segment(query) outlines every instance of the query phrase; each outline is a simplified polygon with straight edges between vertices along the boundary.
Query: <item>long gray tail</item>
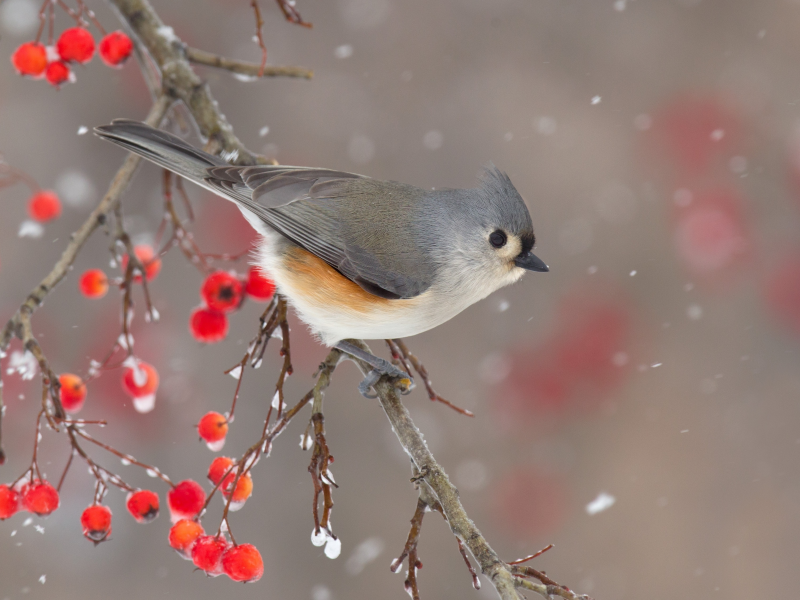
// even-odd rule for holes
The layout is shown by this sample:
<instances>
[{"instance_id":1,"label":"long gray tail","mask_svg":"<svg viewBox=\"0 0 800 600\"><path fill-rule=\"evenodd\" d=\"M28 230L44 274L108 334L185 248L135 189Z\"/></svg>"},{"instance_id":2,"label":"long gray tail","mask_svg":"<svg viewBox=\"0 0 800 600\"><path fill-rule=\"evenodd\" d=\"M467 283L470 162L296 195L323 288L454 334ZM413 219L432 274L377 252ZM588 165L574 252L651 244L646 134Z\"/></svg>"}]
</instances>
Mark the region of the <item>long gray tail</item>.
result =
<instances>
[{"instance_id":1,"label":"long gray tail","mask_svg":"<svg viewBox=\"0 0 800 600\"><path fill-rule=\"evenodd\" d=\"M204 186L208 168L229 165L224 160L195 148L176 136L138 121L126 119L115 119L111 124L94 128L95 135L117 144L161 166Z\"/></svg>"}]
</instances>

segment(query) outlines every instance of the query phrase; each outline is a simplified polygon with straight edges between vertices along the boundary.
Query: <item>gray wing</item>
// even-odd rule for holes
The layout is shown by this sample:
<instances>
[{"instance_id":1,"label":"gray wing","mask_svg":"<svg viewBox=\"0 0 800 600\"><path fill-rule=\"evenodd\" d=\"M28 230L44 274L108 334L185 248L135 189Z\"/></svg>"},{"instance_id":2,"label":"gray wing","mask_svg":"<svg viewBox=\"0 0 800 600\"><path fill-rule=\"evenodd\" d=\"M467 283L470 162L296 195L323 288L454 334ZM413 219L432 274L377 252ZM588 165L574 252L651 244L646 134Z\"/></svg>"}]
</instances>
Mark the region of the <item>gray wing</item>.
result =
<instances>
[{"instance_id":1,"label":"gray wing","mask_svg":"<svg viewBox=\"0 0 800 600\"><path fill-rule=\"evenodd\" d=\"M230 166L220 158L193 147L179 137L137 121L118 119L108 125L95 128L96 134L235 202L260 218L271 227L301 247L317 256L370 293L390 299L409 298L419 295L429 287L432 279L432 270L422 248L426 241L417 237L413 215L424 192L411 186L374 180L360 175L333 170L283 166Z\"/></svg>"},{"instance_id":2,"label":"gray wing","mask_svg":"<svg viewBox=\"0 0 800 600\"><path fill-rule=\"evenodd\" d=\"M282 166L226 167L209 167L205 180L207 184L234 199L290 240L317 256L370 293L389 299L412 298L422 293L430 286L432 274L416 236L411 229L410 217L423 190L401 184L374 180L360 175L332 170Z\"/></svg>"}]
</instances>

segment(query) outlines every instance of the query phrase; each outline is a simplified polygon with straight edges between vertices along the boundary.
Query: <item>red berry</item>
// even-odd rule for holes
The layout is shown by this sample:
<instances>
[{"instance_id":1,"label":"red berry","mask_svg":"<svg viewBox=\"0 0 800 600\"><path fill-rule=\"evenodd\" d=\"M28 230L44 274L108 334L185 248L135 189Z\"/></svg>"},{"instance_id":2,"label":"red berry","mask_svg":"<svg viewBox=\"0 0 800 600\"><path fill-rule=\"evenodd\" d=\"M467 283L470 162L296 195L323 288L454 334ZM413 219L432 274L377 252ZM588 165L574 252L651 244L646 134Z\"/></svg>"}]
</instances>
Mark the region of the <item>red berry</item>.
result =
<instances>
[{"instance_id":1,"label":"red berry","mask_svg":"<svg viewBox=\"0 0 800 600\"><path fill-rule=\"evenodd\" d=\"M263 560L257 548L251 544L243 544L228 549L223 555L222 562L224 573L228 575L233 581L242 582L254 582L260 579L263 574Z\"/></svg>"},{"instance_id":2,"label":"red berry","mask_svg":"<svg viewBox=\"0 0 800 600\"><path fill-rule=\"evenodd\" d=\"M189 326L190 332L195 339L204 343L213 343L218 342L224 339L228 332L228 320L224 313L204 307L198 307L191 313Z\"/></svg>"},{"instance_id":3,"label":"red berry","mask_svg":"<svg viewBox=\"0 0 800 600\"><path fill-rule=\"evenodd\" d=\"M88 63L94 55L95 47L95 42L93 37L89 31L82 27L74 27L65 30L60 36L56 44L56 48L61 59L68 62L73 61L83 64Z\"/></svg>"},{"instance_id":4,"label":"red berry","mask_svg":"<svg viewBox=\"0 0 800 600\"><path fill-rule=\"evenodd\" d=\"M81 523L83 530L83 535L96 544L106 540L111 531L111 525L112 515L111 511L108 507L100 505L92 505L85 509L81 516Z\"/></svg>"},{"instance_id":5,"label":"red berry","mask_svg":"<svg viewBox=\"0 0 800 600\"><path fill-rule=\"evenodd\" d=\"M174 549L183 557L190 560L193 546L198 539L205 534L203 527L198 522L188 519L182 519L172 526L169 533L169 544Z\"/></svg>"},{"instance_id":6,"label":"red berry","mask_svg":"<svg viewBox=\"0 0 800 600\"><path fill-rule=\"evenodd\" d=\"M138 361L136 370L132 367L127 368L123 376L122 384L125 391L133 398L139 398L155 394L159 384L159 375L155 368L149 364L142 361Z\"/></svg>"},{"instance_id":7,"label":"red berry","mask_svg":"<svg viewBox=\"0 0 800 600\"><path fill-rule=\"evenodd\" d=\"M220 575L223 571L222 562L222 557L229 545L227 541L222 537L210 536L206 535L198 538L191 551L192 560L196 567L206 572L207 575L214 576Z\"/></svg>"},{"instance_id":8,"label":"red berry","mask_svg":"<svg viewBox=\"0 0 800 600\"><path fill-rule=\"evenodd\" d=\"M154 520L159 515L159 498L157 494L149 490L139 490L128 495L126 504L128 510L136 521L140 523L148 523Z\"/></svg>"},{"instance_id":9,"label":"red berry","mask_svg":"<svg viewBox=\"0 0 800 600\"><path fill-rule=\"evenodd\" d=\"M230 457L219 456L212 461L207 474L208 478L214 485L218 484L235 462Z\"/></svg>"},{"instance_id":10,"label":"red berry","mask_svg":"<svg viewBox=\"0 0 800 600\"><path fill-rule=\"evenodd\" d=\"M48 190L39 190L29 199L28 212L32 219L41 222L45 222L59 217L61 213L61 202L55 192Z\"/></svg>"},{"instance_id":11,"label":"red berry","mask_svg":"<svg viewBox=\"0 0 800 600\"><path fill-rule=\"evenodd\" d=\"M233 491L230 510L237 510L241 508L252 493L253 487L253 482L251 474L247 473L240 476ZM234 469L224 480L220 488L225 498L231 495L231 489L236 476L236 469Z\"/></svg>"},{"instance_id":12,"label":"red berry","mask_svg":"<svg viewBox=\"0 0 800 600\"><path fill-rule=\"evenodd\" d=\"M20 45L12 54L11 61L16 70L23 76L38 77L43 74L47 66L47 53L44 45L37 42L27 42Z\"/></svg>"},{"instance_id":13,"label":"red berry","mask_svg":"<svg viewBox=\"0 0 800 600\"><path fill-rule=\"evenodd\" d=\"M226 313L234 311L239 308L243 300L243 287L241 282L233 275L227 272L221 271L216 271L207 277L203 283L201 289L201 296L210 309Z\"/></svg>"},{"instance_id":14,"label":"red berry","mask_svg":"<svg viewBox=\"0 0 800 600\"><path fill-rule=\"evenodd\" d=\"M19 511L21 503L21 497L18 491L11 487L3 483L0 487L0 520L4 520L12 516Z\"/></svg>"},{"instance_id":15,"label":"red berry","mask_svg":"<svg viewBox=\"0 0 800 600\"><path fill-rule=\"evenodd\" d=\"M59 376L60 390L60 401L65 411L69 413L76 413L82 409L87 393L86 386L83 381L79 376L72 374L66 373Z\"/></svg>"},{"instance_id":16,"label":"red berry","mask_svg":"<svg viewBox=\"0 0 800 600\"><path fill-rule=\"evenodd\" d=\"M206 499L205 493L202 487L196 482L192 480L184 480L171 489L168 493L168 503L171 513L172 521L176 522L181 519L190 519L196 517L202 509Z\"/></svg>"},{"instance_id":17,"label":"red berry","mask_svg":"<svg viewBox=\"0 0 800 600\"><path fill-rule=\"evenodd\" d=\"M276 287L274 282L263 274L259 267L251 266L248 273L248 277L245 286L246 293L255 300L266 301L270 300L274 294Z\"/></svg>"},{"instance_id":18,"label":"red berry","mask_svg":"<svg viewBox=\"0 0 800 600\"><path fill-rule=\"evenodd\" d=\"M161 259L155 255L153 248L145 244L134 246L134 253L142 264L144 268L147 281L151 281L157 276L161 269ZM124 273L127 269L129 259L127 255L122 256L121 266ZM134 278L135 283L141 283L142 279L139 273Z\"/></svg>"},{"instance_id":19,"label":"red berry","mask_svg":"<svg viewBox=\"0 0 800 600\"><path fill-rule=\"evenodd\" d=\"M113 67L119 67L128 59L132 52L133 48L133 44L130 38L126 34L121 31L114 31L104 36L100 42L99 47L99 53L101 58L106 65Z\"/></svg>"},{"instance_id":20,"label":"red berry","mask_svg":"<svg viewBox=\"0 0 800 600\"><path fill-rule=\"evenodd\" d=\"M198 432L201 438L207 442L208 448L215 452L222 449L228 429L228 421L222 414L212 411L202 417L198 424Z\"/></svg>"},{"instance_id":21,"label":"red berry","mask_svg":"<svg viewBox=\"0 0 800 600\"><path fill-rule=\"evenodd\" d=\"M45 77L48 82L55 87L59 87L61 84L71 82L74 77L70 68L64 61L56 61L50 63L47 67L45 73Z\"/></svg>"},{"instance_id":22,"label":"red berry","mask_svg":"<svg viewBox=\"0 0 800 600\"><path fill-rule=\"evenodd\" d=\"M49 515L59 507L60 501L58 491L47 481L34 480L32 484L26 484L22 489L23 505L26 510L41 516Z\"/></svg>"},{"instance_id":23,"label":"red berry","mask_svg":"<svg viewBox=\"0 0 800 600\"><path fill-rule=\"evenodd\" d=\"M109 287L107 275L100 269L91 269L84 272L79 281L79 288L82 294L87 298L96 299L102 298L107 292Z\"/></svg>"}]
</instances>

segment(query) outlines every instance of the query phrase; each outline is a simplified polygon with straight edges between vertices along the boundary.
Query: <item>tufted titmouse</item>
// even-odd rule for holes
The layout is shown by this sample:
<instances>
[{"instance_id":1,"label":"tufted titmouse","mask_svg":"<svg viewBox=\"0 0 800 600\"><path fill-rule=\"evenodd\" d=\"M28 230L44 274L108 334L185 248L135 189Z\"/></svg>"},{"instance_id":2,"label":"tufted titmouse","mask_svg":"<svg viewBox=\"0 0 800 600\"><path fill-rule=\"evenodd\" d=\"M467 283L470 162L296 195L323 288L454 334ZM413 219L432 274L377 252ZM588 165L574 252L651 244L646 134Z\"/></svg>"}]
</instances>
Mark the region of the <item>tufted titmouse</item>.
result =
<instances>
[{"instance_id":1,"label":"tufted titmouse","mask_svg":"<svg viewBox=\"0 0 800 600\"><path fill-rule=\"evenodd\" d=\"M262 238L255 261L276 283L278 288L322 342L353 354L354 347L341 341L348 338L381 339L407 337L438 326L497 289L517 281L526 270L548 272L548 266L531 252L535 241L530 214L507 175L493 167L487 169L478 188L425 190L409 185L334 170L285 166L232 166L220 158L194 148L176 136L136 121L121 119L95 129L95 133L234 202ZM377 367L379 371L405 375L384 361Z\"/></svg>"}]
</instances>

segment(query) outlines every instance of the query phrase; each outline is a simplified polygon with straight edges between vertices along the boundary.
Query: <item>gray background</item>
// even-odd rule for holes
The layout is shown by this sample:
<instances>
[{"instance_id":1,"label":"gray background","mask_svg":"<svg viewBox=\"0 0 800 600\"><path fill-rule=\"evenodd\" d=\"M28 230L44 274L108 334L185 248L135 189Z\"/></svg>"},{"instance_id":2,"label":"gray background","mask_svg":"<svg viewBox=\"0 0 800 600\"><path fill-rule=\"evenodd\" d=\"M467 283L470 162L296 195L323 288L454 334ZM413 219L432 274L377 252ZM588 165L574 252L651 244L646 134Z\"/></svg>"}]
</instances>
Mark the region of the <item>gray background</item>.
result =
<instances>
[{"instance_id":1,"label":"gray background","mask_svg":"<svg viewBox=\"0 0 800 600\"><path fill-rule=\"evenodd\" d=\"M791 1L385 0L298 0L311 31L285 23L275 5L262 1L270 63L314 67L315 80L238 81L224 73L201 70L243 143L287 163L331 167L427 186L471 186L482 165L491 161L508 172L530 207L548 275L532 274L409 344L428 366L440 394L477 412L473 420L431 403L420 389L406 401L437 457L451 474L469 513L501 555L510 560L553 542L557 547L535 563L561 582L600 599L788 597L799 586L800 524L798 331L767 300L777 266L797 252L800 203L792 166L796 159L800 3ZM113 540L96 548L80 536L78 516L91 499L92 484L84 466L75 467L65 487L62 507L36 531L21 514L0 525L0 598L279 598L310 599L405 598L401 577L387 568L402 547L415 503L407 462L378 406L357 396L355 368L344 365L326 398L327 428L337 482L333 526L343 541L342 557L332 562L309 543L311 484L298 440L308 413L299 418L255 471L255 494L231 520L238 540L257 544L267 564L261 583L243 586L197 574L166 545L168 515L142 527L126 515L122 494L112 490ZM73 200L39 240L17 237L29 193L21 186L0 191L0 316L4 321L48 270L107 185L124 154L77 130L119 117L144 117L148 98L134 62L115 72L95 61L77 70L78 82L57 92L44 83L19 79L6 59L0 60L0 147L7 160ZM112 372L92 384L83 417L110 419L100 436L174 477L202 480L212 455L198 442L192 427L206 410L227 410L235 382L221 372L239 360L262 307L250 303L233 317L229 340L207 348L194 343L186 330L187 315L197 303L200 274L173 250L151 289L163 320L158 326L136 321L137 352L163 375L157 408L147 416L134 413ZM77 294L76 275L88 267L108 268L107 239L99 231L80 255L73 274L51 295L33 323L56 370L83 372L118 336L118 295L91 303ZM185 41L208 50L257 61L252 14L246 0L157 0L154 7ZM491 585L476 593L447 527L437 515L428 515L420 547L423 598L492 598ZM29 463L39 385L6 376L6 464L0 470L0 482L14 479ZM705 232L688 250L678 229L682 219L711 190L722 190L724 211L740 231L733 257L704 254ZM262 370L248 373L225 453L239 452L257 439L279 366L273 349ZM232 207L194 188L197 240L209 253L246 249L248 227ZM143 240L156 229L161 215L158 170L146 167L124 200L130 231ZM295 399L311 386L310 373L326 352L294 321L295 374L288 389ZM0 56L34 35L8 7L24 10L25 2L8 0L0 9ZM56 479L67 457L63 439L45 434L42 466ZM93 456L134 483L167 492L139 471L97 451ZM365 540L382 552L358 573L350 556ZM617 498L609 510L590 516L584 507L603 491ZM101 3L91 4L111 30L114 17ZM205 522L210 529L221 507L215 502ZM76 189L76 172L94 189ZM352 56L336 58L342 45L351 45Z\"/></svg>"}]
</instances>

